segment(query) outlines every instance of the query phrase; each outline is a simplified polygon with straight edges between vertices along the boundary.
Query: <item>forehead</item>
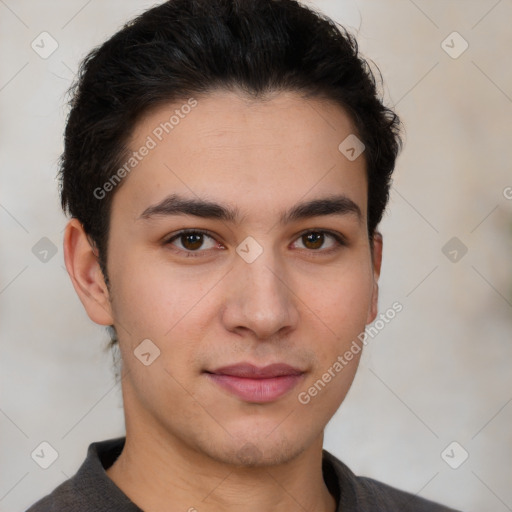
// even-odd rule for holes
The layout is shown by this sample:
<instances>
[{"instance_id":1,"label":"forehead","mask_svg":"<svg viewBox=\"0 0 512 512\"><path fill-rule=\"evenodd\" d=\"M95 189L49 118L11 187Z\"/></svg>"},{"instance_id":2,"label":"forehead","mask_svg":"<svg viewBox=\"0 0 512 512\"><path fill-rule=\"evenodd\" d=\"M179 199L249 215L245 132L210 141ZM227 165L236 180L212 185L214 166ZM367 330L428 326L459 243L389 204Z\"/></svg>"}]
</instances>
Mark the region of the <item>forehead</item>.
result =
<instances>
[{"instance_id":1,"label":"forehead","mask_svg":"<svg viewBox=\"0 0 512 512\"><path fill-rule=\"evenodd\" d=\"M351 162L339 149L340 144L355 132L351 119L341 107L330 101L301 97L298 93L286 92L278 93L264 99L249 99L235 92L217 91L204 96L199 96L159 107L148 114L137 124L129 144L130 153L138 153L137 162L123 180L123 185L114 197L114 202L130 209L137 216L151 203L157 202L172 193L193 197L207 198L249 211L254 208L262 216L298 200L342 193L352 198L366 216L366 174L364 154Z\"/></svg>"}]
</instances>

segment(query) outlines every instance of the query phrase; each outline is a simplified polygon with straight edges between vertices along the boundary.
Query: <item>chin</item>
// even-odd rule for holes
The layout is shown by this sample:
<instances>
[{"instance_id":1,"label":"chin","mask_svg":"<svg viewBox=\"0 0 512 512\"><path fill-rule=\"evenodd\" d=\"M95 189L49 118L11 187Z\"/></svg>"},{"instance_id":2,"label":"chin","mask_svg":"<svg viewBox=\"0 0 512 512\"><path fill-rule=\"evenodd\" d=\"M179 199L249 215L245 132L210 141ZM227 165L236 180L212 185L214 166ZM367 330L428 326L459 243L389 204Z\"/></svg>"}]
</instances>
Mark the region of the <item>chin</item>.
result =
<instances>
[{"instance_id":1,"label":"chin","mask_svg":"<svg viewBox=\"0 0 512 512\"><path fill-rule=\"evenodd\" d=\"M275 466L287 463L302 453L307 447L306 439L290 435L291 433L283 431L279 436L267 429L263 432L254 432L254 427L251 431L243 434L239 433L235 436L228 436L217 444L210 444L202 450L211 458L222 463L239 467L253 468Z\"/></svg>"}]
</instances>

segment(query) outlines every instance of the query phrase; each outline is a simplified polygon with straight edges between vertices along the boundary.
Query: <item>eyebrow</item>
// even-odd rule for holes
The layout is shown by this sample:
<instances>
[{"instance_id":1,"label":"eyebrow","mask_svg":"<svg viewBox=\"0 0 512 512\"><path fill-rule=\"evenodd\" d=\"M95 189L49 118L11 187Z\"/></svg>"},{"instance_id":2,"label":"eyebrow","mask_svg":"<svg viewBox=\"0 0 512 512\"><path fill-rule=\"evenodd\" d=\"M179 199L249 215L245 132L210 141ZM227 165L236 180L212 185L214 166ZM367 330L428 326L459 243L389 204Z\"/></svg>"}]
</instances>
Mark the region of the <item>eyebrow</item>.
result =
<instances>
[{"instance_id":1,"label":"eyebrow","mask_svg":"<svg viewBox=\"0 0 512 512\"><path fill-rule=\"evenodd\" d=\"M156 216L190 215L202 218L220 220L233 223L238 223L241 217L239 209L226 206L207 200L186 198L175 194L171 194L158 203L145 209L138 218L148 220ZM363 219L361 209L354 201L344 195L336 195L312 200L295 205L287 211L281 214L279 222L283 225L299 220L320 216L336 215L340 216L349 215L355 215L360 223Z\"/></svg>"}]
</instances>

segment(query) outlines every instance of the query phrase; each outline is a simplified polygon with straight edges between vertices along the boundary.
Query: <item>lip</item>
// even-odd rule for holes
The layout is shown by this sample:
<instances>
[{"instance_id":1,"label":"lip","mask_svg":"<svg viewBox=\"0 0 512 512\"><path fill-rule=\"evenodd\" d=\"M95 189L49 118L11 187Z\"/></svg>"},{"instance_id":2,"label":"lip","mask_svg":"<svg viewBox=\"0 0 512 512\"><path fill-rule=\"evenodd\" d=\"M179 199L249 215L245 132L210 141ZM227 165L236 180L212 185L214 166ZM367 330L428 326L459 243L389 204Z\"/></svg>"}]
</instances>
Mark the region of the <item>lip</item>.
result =
<instances>
[{"instance_id":1,"label":"lip","mask_svg":"<svg viewBox=\"0 0 512 512\"><path fill-rule=\"evenodd\" d=\"M239 364L227 366L211 371L206 372L207 377L220 387L228 391L244 401L254 403L266 403L276 401L298 385L303 378L304 372L287 364L281 363L277 363L262 367L258 367L248 363Z\"/></svg>"}]
</instances>

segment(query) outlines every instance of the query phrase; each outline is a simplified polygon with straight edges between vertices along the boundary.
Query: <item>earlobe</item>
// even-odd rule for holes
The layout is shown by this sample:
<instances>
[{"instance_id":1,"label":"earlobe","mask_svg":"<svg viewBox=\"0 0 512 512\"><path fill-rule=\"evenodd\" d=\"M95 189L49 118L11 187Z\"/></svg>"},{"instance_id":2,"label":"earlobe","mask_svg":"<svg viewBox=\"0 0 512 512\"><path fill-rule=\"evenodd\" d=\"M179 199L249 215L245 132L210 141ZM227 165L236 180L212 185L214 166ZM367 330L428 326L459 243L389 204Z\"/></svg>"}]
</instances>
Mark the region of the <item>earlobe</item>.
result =
<instances>
[{"instance_id":1,"label":"earlobe","mask_svg":"<svg viewBox=\"0 0 512 512\"><path fill-rule=\"evenodd\" d=\"M96 323L102 325L114 325L109 294L94 248L90 243L81 223L75 217L67 223L64 236L64 256L66 267L75 289L89 317Z\"/></svg>"},{"instance_id":2,"label":"earlobe","mask_svg":"<svg viewBox=\"0 0 512 512\"><path fill-rule=\"evenodd\" d=\"M378 296L379 292L378 281L380 274L382 261L383 241L382 234L376 231L373 236L373 240L371 248L372 252L373 282L373 286L370 307L368 314L367 323L368 324L374 321L378 312Z\"/></svg>"}]
</instances>

